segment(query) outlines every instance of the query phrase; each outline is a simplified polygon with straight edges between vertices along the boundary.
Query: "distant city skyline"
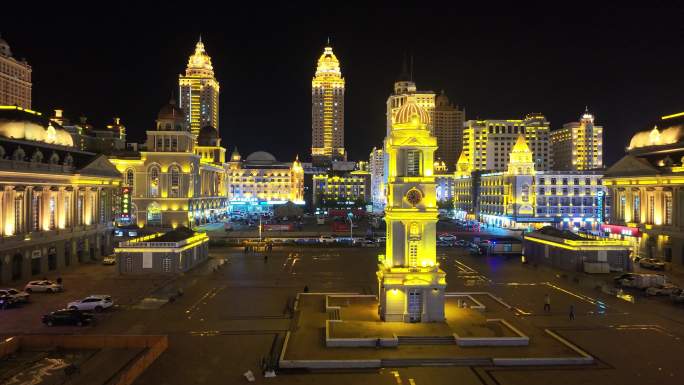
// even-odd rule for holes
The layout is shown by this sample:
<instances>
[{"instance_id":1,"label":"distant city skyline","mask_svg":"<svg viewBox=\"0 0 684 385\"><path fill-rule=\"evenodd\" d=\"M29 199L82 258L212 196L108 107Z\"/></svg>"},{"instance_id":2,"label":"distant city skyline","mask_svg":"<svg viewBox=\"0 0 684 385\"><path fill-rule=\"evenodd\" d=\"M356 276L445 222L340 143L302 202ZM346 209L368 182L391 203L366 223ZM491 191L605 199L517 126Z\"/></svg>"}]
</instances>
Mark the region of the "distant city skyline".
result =
<instances>
[{"instance_id":1,"label":"distant city skyline","mask_svg":"<svg viewBox=\"0 0 684 385\"><path fill-rule=\"evenodd\" d=\"M408 51L414 58L414 78L422 89L445 90L451 101L468 110L468 119L512 119L535 111L545 115L555 130L577 119L577 113L589 105L598 125L604 126L606 166L618 160L634 132L650 128L657 117L680 110L684 100L679 91L684 82L678 75L681 28L675 21L683 14L680 9L659 13L657 18L648 18L649 10L593 10L589 13L566 12L554 17L526 12L523 22L517 13L501 10L495 16L446 10L438 15L427 9L403 9L377 10L362 14L351 8L317 17L298 8L264 12L261 19L250 11L235 11L245 18L234 24L211 25L191 22L183 29L154 28L154 20L123 14L121 21L129 21L131 28L111 30L84 19L78 28L59 21L34 22L35 28L25 29L21 16L3 23L2 37L9 42L15 57L25 57L33 69L33 108L49 115L54 108L63 108L65 115L74 121L83 113L94 126L103 126L117 115L128 128L129 141L144 141L144 132L154 126L155 113L177 90L178 75L187 63L187 56L200 34L211 51L215 75L221 84L220 129L225 147L239 146L242 151L268 150L282 159L306 158L310 151L311 110L310 103L311 64L328 38L345 65L345 147L351 160L364 160L372 148L380 145L385 134L385 103L400 72L403 55ZM390 21L410 17L418 32L412 35L389 35ZM87 35L82 35L82 27L93 23ZM474 28L487 20L488 29Z\"/></svg>"}]
</instances>

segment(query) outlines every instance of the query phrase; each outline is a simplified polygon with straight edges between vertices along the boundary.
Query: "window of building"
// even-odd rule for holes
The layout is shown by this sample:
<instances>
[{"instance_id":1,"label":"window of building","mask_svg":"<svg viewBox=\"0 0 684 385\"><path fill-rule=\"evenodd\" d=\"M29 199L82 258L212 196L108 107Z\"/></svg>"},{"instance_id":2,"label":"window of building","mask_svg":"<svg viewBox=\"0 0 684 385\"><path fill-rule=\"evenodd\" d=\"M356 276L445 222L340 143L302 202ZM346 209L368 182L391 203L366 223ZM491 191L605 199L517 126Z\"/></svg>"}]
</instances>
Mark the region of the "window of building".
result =
<instances>
[{"instance_id":1,"label":"window of building","mask_svg":"<svg viewBox=\"0 0 684 385\"><path fill-rule=\"evenodd\" d=\"M158 197L159 195L159 187L160 183L159 172L159 168L155 166L154 165L151 169L150 167L149 176L149 195L152 197Z\"/></svg>"},{"instance_id":2,"label":"window of building","mask_svg":"<svg viewBox=\"0 0 684 385\"><path fill-rule=\"evenodd\" d=\"M82 193L77 194L76 207L76 225L80 226L81 225L83 224L83 209L84 197Z\"/></svg>"},{"instance_id":3,"label":"window of building","mask_svg":"<svg viewBox=\"0 0 684 385\"><path fill-rule=\"evenodd\" d=\"M619 198L618 215L619 218L624 220L625 218L626 201L626 197L623 195L622 194Z\"/></svg>"},{"instance_id":4,"label":"window of building","mask_svg":"<svg viewBox=\"0 0 684 385\"><path fill-rule=\"evenodd\" d=\"M21 234L24 230L24 201L22 193L18 193L14 201L14 234Z\"/></svg>"},{"instance_id":5,"label":"window of building","mask_svg":"<svg viewBox=\"0 0 684 385\"><path fill-rule=\"evenodd\" d=\"M567 178L563 178L562 180L562 184L564 185L568 185L568 180Z\"/></svg>"},{"instance_id":6,"label":"window of building","mask_svg":"<svg viewBox=\"0 0 684 385\"><path fill-rule=\"evenodd\" d=\"M551 178L551 183L552 185L556 185L557 181L556 182L556 178Z\"/></svg>"},{"instance_id":7,"label":"window of building","mask_svg":"<svg viewBox=\"0 0 684 385\"><path fill-rule=\"evenodd\" d=\"M70 227L71 225L71 215L72 217L71 208L70 206L71 200L69 195L68 192L64 198L64 216L65 218L64 223L65 227Z\"/></svg>"},{"instance_id":8,"label":"window of building","mask_svg":"<svg viewBox=\"0 0 684 385\"><path fill-rule=\"evenodd\" d=\"M180 193L180 172L177 166L171 166L169 169L170 178L169 195L171 197L179 197Z\"/></svg>"},{"instance_id":9,"label":"window of building","mask_svg":"<svg viewBox=\"0 0 684 385\"><path fill-rule=\"evenodd\" d=\"M671 193L665 193L664 198L664 224L667 225L672 225L672 197Z\"/></svg>"},{"instance_id":10,"label":"window of building","mask_svg":"<svg viewBox=\"0 0 684 385\"><path fill-rule=\"evenodd\" d=\"M585 184L587 185L591 185L591 179L589 178L585 178Z\"/></svg>"},{"instance_id":11,"label":"window of building","mask_svg":"<svg viewBox=\"0 0 684 385\"><path fill-rule=\"evenodd\" d=\"M551 188L551 195L556 195L556 188L554 187L555 188Z\"/></svg>"},{"instance_id":12,"label":"window of building","mask_svg":"<svg viewBox=\"0 0 684 385\"><path fill-rule=\"evenodd\" d=\"M654 195L650 195L649 194L647 203L648 207L647 208L648 212L647 223L654 223L655 211L655 197Z\"/></svg>"},{"instance_id":13,"label":"window of building","mask_svg":"<svg viewBox=\"0 0 684 385\"><path fill-rule=\"evenodd\" d=\"M41 231L40 220L40 215L42 206L41 193L34 191L31 195L31 231Z\"/></svg>"},{"instance_id":14,"label":"window of building","mask_svg":"<svg viewBox=\"0 0 684 385\"><path fill-rule=\"evenodd\" d=\"M132 188L134 183L134 176L135 174L133 169L128 169L126 172L126 179L125 181L126 185Z\"/></svg>"},{"instance_id":15,"label":"window of building","mask_svg":"<svg viewBox=\"0 0 684 385\"><path fill-rule=\"evenodd\" d=\"M634 196L633 201L633 221L640 224L641 218L641 217L640 196L638 194Z\"/></svg>"},{"instance_id":16,"label":"window of building","mask_svg":"<svg viewBox=\"0 0 684 385\"><path fill-rule=\"evenodd\" d=\"M406 155L406 176L420 176L421 169L420 165L421 161L421 152L418 150L407 150Z\"/></svg>"},{"instance_id":17,"label":"window of building","mask_svg":"<svg viewBox=\"0 0 684 385\"><path fill-rule=\"evenodd\" d=\"M49 202L49 228L50 230L55 229L56 225L56 202L55 197L50 197Z\"/></svg>"}]
</instances>

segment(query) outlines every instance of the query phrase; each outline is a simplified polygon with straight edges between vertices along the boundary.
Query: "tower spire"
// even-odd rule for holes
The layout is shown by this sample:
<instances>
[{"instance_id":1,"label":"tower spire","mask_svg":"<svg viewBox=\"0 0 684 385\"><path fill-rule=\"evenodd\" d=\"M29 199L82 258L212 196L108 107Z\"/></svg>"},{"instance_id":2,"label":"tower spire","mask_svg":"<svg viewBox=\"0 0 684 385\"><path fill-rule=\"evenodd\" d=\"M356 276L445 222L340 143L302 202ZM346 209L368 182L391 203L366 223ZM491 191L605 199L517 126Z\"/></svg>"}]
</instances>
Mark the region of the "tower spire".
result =
<instances>
[{"instance_id":1,"label":"tower spire","mask_svg":"<svg viewBox=\"0 0 684 385\"><path fill-rule=\"evenodd\" d=\"M327 36L327 46L330 46L330 36Z\"/></svg>"}]
</instances>

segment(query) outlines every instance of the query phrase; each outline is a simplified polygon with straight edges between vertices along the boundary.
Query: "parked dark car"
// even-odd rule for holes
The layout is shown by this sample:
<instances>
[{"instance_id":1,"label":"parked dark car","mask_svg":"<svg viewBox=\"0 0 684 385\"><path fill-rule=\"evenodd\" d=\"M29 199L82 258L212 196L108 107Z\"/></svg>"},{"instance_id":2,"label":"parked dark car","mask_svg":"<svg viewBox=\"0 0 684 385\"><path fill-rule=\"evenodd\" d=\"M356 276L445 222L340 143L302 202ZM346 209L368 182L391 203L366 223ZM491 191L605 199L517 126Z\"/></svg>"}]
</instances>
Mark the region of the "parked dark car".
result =
<instances>
[{"instance_id":1,"label":"parked dark car","mask_svg":"<svg viewBox=\"0 0 684 385\"><path fill-rule=\"evenodd\" d=\"M17 306L18 301L12 296L10 295L0 295L0 310L3 310L8 308Z\"/></svg>"},{"instance_id":2,"label":"parked dark car","mask_svg":"<svg viewBox=\"0 0 684 385\"><path fill-rule=\"evenodd\" d=\"M94 316L90 313L78 310L62 309L43 316L42 322L48 326L59 325L70 325L83 326L93 322Z\"/></svg>"}]
</instances>

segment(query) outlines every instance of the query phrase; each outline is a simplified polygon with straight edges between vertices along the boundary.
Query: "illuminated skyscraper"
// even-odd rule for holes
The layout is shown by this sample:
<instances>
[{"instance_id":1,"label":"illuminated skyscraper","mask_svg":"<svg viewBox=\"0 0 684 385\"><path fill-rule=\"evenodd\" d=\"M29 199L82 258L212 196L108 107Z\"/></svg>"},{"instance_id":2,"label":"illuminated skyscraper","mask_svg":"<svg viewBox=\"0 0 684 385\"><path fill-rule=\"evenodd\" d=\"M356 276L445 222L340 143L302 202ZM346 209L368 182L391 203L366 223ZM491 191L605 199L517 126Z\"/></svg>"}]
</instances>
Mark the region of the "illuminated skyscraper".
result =
<instances>
[{"instance_id":1,"label":"illuminated skyscraper","mask_svg":"<svg viewBox=\"0 0 684 385\"><path fill-rule=\"evenodd\" d=\"M603 135L603 127L594 125L594 117L586 108L579 122L572 122L564 124L562 128L551 132L551 138L554 157L554 169L559 170L587 170L601 168L603 167L602 147Z\"/></svg>"},{"instance_id":2,"label":"illuminated skyscraper","mask_svg":"<svg viewBox=\"0 0 684 385\"><path fill-rule=\"evenodd\" d=\"M436 97L433 115L433 132L437 139L438 148L434 156L445 163L449 172L455 169L457 158L462 151L463 133L463 126L465 119L465 110L451 104L443 90L440 95Z\"/></svg>"},{"instance_id":3,"label":"illuminated skyscraper","mask_svg":"<svg viewBox=\"0 0 684 385\"><path fill-rule=\"evenodd\" d=\"M385 220L387 225L386 254L381 260L377 273L379 288L379 314L384 321L407 322L444 322L444 293L446 286L445 273L440 269L436 259L436 226L438 215L435 179L433 171L433 155L437 147L437 142L426 126L430 119L427 111L416 103L412 94L394 116L391 132L385 139L384 148L387 154L388 164L387 205L385 209Z\"/></svg>"},{"instance_id":4,"label":"illuminated skyscraper","mask_svg":"<svg viewBox=\"0 0 684 385\"><path fill-rule=\"evenodd\" d=\"M342 75L339 61L328 44L318 60L317 67L312 83L312 159L315 164L327 164L337 160L346 160L346 154L344 146L344 99L345 81Z\"/></svg>"},{"instance_id":5,"label":"illuminated skyscraper","mask_svg":"<svg viewBox=\"0 0 684 385\"><path fill-rule=\"evenodd\" d=\"M196 45L194 54L190 56L185 75L179 75L180 103L180 108L184 111L186 122L190 128L193 135L197 136L202 127L209 126L219 129L219 83L215 77L210 57L206 52L201 37Z\"/></svg>"},{"instance_id":6,"label":"illuminated skyscraper","mask_svg":"<svg viewBox=\"0 0 684 385\"><path fill-rule=\"evenodd\" d=\"M13 57L8 43L0 37L0 105L5 105L9 106L14 105L27 109L31 109L32 90L31 75L32 69L25 60L17 60Z\"/></svg>"}]
</instances>

